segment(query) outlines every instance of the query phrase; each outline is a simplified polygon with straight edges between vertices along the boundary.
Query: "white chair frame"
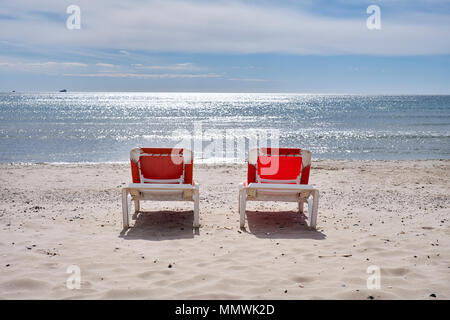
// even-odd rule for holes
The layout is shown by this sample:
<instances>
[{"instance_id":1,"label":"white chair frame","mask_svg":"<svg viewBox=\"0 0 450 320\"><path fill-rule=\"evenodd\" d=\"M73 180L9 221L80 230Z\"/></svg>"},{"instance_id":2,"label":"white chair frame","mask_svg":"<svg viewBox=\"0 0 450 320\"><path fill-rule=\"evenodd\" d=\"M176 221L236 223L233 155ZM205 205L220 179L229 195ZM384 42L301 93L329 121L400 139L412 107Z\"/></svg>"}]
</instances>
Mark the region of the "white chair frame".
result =
<instances>
[{"instance_id":1,"label":"white chair frame","mask_svg":"<svg viewBox=\"0 0 450 320\"><path fill-rule=\"evenodd\" d=\"M140 165L140 161L137 161L141 183L132 183L127 187L122 189L123 229L129 229L129 214L131 210L131 201L134 200L135 209L135 213L140 212L140 201L194 201L194 218L193 225L195 228L199 227L199 186L196 182L194 185L188 184L183 184L184 179L185 163L183 165L183 174L177 179L147 179L142 176ZM141 153L140 156L170 156L170 154L149 154ZM185 152L191 153L190 150L185 150ZM188 159L191 159L192 155L190 154Z\"/></svg>"},{"instance_id":2,"label":"white chair frame","mask_svg":"<svg viewBox=\"0 0 450 320\"><path fill-rule=\"evenodd\" d=\"M300 174L295 180L277 180L263 179L258 175L257 160L259 149L253 149L249 154L249 162L256 166L256 183L251 183L247 185L242 182L239 186L239 205L238 209L240 216L240 228L245 227L246 201L271 201L294 202L298 202L298 212L304 213L304 203L308 203L308 218L309 224L312 229L316 229L317 221L319 194L319 190L310 185L300 184L301 176L303 172L303 168L310 164L311 160L311 153L306 150L302 150L300 155L285 155L288 156L297 156L303 158Z\"/></svg>"},{"instance_id":3,"label":"white chair frame","mask_svg":"<svg viewBox=\"0 0 450 320\"><path fill-rule=\"evenodd\" d=\"M308 218L309 224L312 229L316 229L319 197L319 190L310 185L294 184L281 184L259 183L250 183L247 187L242 182L239 186L239 203L240 225L241 228L245 227L246 201L271 201L294 202L298 202L298 209L301 214L304 210L304 203L308 203Z\"/></svg>"}]
</instances>

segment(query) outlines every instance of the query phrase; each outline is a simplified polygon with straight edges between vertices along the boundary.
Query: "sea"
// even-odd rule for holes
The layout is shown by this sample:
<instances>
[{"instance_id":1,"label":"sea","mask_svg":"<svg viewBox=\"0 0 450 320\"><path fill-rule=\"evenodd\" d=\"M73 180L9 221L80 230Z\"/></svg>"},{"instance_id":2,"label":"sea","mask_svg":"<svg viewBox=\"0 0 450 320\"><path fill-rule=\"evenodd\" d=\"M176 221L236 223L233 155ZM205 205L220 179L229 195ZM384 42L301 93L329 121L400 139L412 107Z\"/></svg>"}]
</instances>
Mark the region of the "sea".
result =
<instances>
[{"instance_id":1,"label":"sea","mask_svg":"<svg viewBox=\"0 0 450 320\"><path fill-rule=\"evenodd\" d=\"M249 147L261 146L297 147L310 150L314 159L396 160L450 159L450 95L361 95L250 93L172 93L86 92L30 93L0 93L0 163L91 163L106 162L117 163L129 161L129 151L135 147L191 147L194 151L194 159L198 162L245 162Z\"/></svg>"}]
</instances>

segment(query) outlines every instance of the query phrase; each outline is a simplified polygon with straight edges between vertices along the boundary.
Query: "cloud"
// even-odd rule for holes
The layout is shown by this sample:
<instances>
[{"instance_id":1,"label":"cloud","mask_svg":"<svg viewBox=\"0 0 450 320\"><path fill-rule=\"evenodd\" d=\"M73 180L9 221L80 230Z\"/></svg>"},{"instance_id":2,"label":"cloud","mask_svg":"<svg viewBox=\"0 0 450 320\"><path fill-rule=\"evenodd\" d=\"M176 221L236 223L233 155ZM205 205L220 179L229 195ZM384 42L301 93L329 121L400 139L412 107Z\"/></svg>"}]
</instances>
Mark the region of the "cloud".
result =
<instances>
[{"instance_id":1,"label":"cloud","mask_svg":"<svg viewBox=\"0 0 450 320\"><path fill-rule=\"evenodd\" d=\"M276 1L203 1L199 0L181 1L150 0L145 2L136 0L122 1L97 1L79 0L77 4L81 7L81 30L67 30L64 22L57 19L58 15L65 12L65 5L59 1L40 1L40 12L47 12L47 15L32 13L29 0L17 0L3 3L2 14L15 19L0 19L0 38L5 41L18 41L36 46L63 46L69 48L114 49L125 55L130 55L129 51L208 53L278 53L331 55L354 54L385 55L421 55L450 53L450 13L446 11L437 12L416 10L405 1L406 11L389 11L393 4L399 2L385 1L381 4L382 30L367 30L366 25L367 15L363 6L360 13L342 16L332 16L309 11L300 6L289 7ZM444 1L433 1L434 5Z\"/></svg>"},{"instance_id":2,"label":"cloud","mask_svg":"<svg viewBox=\"0 0 450 320\"><path fill-rule=\"evenodd\" d=\"M197 78L219 78L222 76L215 74L211 73L207 74L167 74L169 73L161 74L153 74L131 73L78 73L76 74L72 73L64 74L64 76L73 77L96 77L119 78L127 78L150 79L167 79L182 78L186 79Z\"/></svg>"},{"instance_id":3,"label":"cloud","mask_svg":"<svg viewBox=\"0 0 450 320\"><path fill-rule=\"evenodd\" d=\"M148 66L141 64L132 64L132 66L136 69L144 69L163 70L189 70L200 69L196 67L191 63L178 63L180 64L166 65L154 65Z\"/></svg>"},{"instance_id":4,"label":"cloud","mask_svg":"<svg viewBox=\"0 0 450 320\"><path fill-rule=\"evenodd\" d=\"M85 67L89 66L85 63L77 62L56 62L51 61L47 62L0 62L0 66L17 67L40 67L44 68L51 67Z\"/></svg>"},{"instance_id":5,"label":"cloud","mask_svg":"<svg viewBox=\"0 0 450 320\"><path fill-rule=\"evenodd\" d=\"M84 68L88 67L88 64L79 62L56 62L52 61L42 62L31 62L16 61L12 62L0 62L0 70L11 71L36 72L50 72L54 73L60 70L64 70L76 68Z\"/></svg>"},{"instance_id":6,"label":"cloud","mask_svg":"<svg viewBox=\"0 0 450 320\"><path fill-rule=\"evenodd\" d=\"M96 63L95 65L99 67L108 68L114 68L119 66L113 65L115 64L103 63Z\"/></svg>"},{"instance_id":7,"label":"cloud","mask_svg":"<svg viewBox=\"0 0 450 320\"><path fill-rule=\"evenodd\" d=\"M51 61L43 62L17 61L0 61L0 71L39 72L45 74L59 75L77 77L93 77L124 78L158 79L179 78L189 79L196 78L217 78L223 76L213 73L138 73L142 69L148 69L174 71L192 71L197 68L190 63L184 63L172 65L160 66L145 66L141 64L133 64L129 67L102 62L91 64L76 62L55 62ZM80 70L80 68L84 69L82 73L66 72L69 70ZM118 72L119 69L124 72Z\"/></svg>"},{"instance_id":8,"label":"cloud","mask_svg":"<svg viewBox=\"0 0 450 320\"><path fill-rule=\"evenodd\" d=\"M264 82L268 81L266 79L254 78L229 78L228 80L233 81L237 81L254 82Z\"/></svg>"}]
</instances>

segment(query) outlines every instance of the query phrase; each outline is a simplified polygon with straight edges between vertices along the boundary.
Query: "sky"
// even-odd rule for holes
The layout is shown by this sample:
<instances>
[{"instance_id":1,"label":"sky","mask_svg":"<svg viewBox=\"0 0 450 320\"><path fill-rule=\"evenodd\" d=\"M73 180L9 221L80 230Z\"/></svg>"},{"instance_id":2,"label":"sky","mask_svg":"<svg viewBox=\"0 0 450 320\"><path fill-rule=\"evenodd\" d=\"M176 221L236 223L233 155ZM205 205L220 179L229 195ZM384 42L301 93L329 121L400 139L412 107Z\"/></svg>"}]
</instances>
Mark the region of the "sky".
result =
<instances>
[{"instance_id":1,"label":"sky","mask_svg":"<svg viewBox=\"0 0 450 320\"><path fill-rule=\"evenodd\" d=\"M72 91L251 92L331 93L353 94L450 94L450 0L333 0L217 0L130 0L126 1L108 0L0 0L0 92L21 91L57 91L63 88ZM370 5L376 5L380 10L380 29L367 28L367 20L373 18L373 11L367 12ZM72 5L78 5L80 28L68 28L67 21L73 26L73 11L67 9Z\"/></svg>"}]
</instances>

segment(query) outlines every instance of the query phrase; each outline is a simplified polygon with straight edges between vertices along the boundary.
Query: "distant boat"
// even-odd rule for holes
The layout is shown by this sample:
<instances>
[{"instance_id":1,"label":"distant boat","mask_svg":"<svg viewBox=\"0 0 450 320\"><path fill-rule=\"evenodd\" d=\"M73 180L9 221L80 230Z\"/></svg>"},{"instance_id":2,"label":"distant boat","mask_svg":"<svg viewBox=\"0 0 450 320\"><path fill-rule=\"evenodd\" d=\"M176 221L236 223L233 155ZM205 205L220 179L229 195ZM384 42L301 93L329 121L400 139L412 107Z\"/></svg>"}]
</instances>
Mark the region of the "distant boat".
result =
<instances>
[{"instance_id":1,"label":"distant boat","mask_svg":"<svg viewBox=\"0 0 450 320\"><path fill-rule=\"evenodd\" d=\"M61 89L63 90L59 90L59 92L67 92L67 90L65 89Z\"/></svg>"}]
</instances>

